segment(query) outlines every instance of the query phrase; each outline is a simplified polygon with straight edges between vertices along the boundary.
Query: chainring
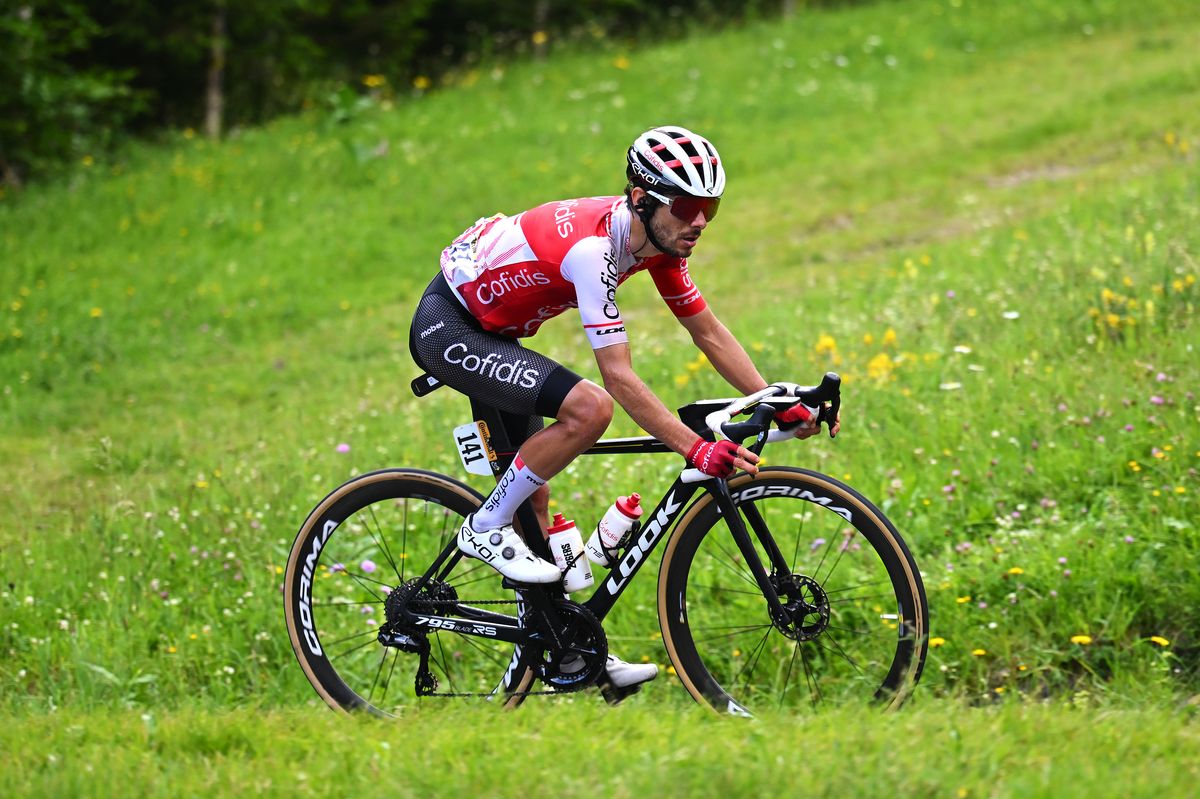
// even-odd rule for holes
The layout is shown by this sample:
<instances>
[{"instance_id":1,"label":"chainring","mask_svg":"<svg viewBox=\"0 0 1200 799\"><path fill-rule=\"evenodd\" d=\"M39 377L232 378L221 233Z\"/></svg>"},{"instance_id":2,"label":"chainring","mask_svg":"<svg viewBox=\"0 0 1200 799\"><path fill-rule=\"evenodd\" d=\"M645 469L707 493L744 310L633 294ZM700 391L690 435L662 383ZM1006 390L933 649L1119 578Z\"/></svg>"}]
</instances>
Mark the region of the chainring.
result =
<instances>
[{"instance_id":1,"label":"chainring","mask_svg":"<svg viewBox=\"0 0 1200 799\"><path fill-rule=\"evenodd\" d=\"M600 678L607 664L608 647L606 635L600 622L592 612L585 607L569 600L557 600L554 604L555 609L565 623L564 628L557 631L557 636L562 648L554 647L545 650L539 670L540 680L560 692L579 691L593 684Z\"/></svg>"}]
</instances>

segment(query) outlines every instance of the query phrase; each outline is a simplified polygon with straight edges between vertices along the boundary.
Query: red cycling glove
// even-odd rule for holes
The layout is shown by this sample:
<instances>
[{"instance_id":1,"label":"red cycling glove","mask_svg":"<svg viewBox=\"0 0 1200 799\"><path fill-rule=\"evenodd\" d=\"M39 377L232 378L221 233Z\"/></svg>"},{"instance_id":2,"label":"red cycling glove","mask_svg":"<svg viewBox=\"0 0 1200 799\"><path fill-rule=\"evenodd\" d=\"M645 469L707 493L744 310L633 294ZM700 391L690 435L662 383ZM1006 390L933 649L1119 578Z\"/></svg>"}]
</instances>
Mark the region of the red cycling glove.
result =
<instances>
[{"instance_id":1,"label":"red cycling glove","mask_svg":"<svg viewBox=\"0 0 1200 799\"><path fill-rule=\"evenodd\" d=\"M735 471L734 461L737 456L738 445L731 440L723 440L715 442L710 442L698 437L686 457L687 462L705 474L714 477L727 478Z\"/></svg>"},{"instance_id":2,"label":"red cycling glove","mask_svg":"<svg viewBox=\"0 0 1200 799\"><path fill-rule=\"evenodd\" d=\"M814 414L805 406L799 402L775 414L774 421L779 425L780 429L787 430L791 429L801 424L806 424L814 419Z\"/></svg>"}]
</instances>

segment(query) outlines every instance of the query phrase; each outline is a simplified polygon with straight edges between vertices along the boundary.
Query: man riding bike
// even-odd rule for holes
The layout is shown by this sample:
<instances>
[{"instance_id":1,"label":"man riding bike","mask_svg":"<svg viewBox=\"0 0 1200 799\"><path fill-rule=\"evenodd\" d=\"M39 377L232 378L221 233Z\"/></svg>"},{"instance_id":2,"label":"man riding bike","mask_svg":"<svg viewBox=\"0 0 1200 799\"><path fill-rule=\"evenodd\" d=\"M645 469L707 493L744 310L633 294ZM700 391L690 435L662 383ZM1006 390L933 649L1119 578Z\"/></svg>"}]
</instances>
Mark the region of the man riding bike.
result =
<instances>
[{"instance_id":1,"label":"man riding bike","mask_svg":"<svg viewBox=\"0 0 1200 799\"><path fill-rule=\"evenodd\" d=\"M709 308L690 277L686 260L718 210L726 176L717 150L705 138L679 127L658 127L639 136L628 150L625 197L597 197L551 202L512 216L497 215L479 220L442 251L440 270L417 305L410 333L410 348L416 363L440 381L501 410L527 418L528 435L496 487L459 531L457 545L464 554L483 560L513 582L556 583L563 575L555 565L535 556L511 524L518 506L530 499L544 531L548 523L548 481L600 438L612 419L614 399L642 429L685 457L688 464L711 476L727 477L739 468L756 474L758 455L730 441L707 442L675 417L633 370L627 334L616 300L617 287L635 272L648 271L665 302L718 372L736 389L746 395L768 386L743 347ZM604 382L602 387L517 342L568 308L577 308ZM654 679L655 665L632 665L609 656L608 675L619 688ZM775 417L782 427L794 426L797 437L806 438L818 432L809 412L798 403ZM556 420L543 429L542 417Z\"/></svg>"}]
</instances>

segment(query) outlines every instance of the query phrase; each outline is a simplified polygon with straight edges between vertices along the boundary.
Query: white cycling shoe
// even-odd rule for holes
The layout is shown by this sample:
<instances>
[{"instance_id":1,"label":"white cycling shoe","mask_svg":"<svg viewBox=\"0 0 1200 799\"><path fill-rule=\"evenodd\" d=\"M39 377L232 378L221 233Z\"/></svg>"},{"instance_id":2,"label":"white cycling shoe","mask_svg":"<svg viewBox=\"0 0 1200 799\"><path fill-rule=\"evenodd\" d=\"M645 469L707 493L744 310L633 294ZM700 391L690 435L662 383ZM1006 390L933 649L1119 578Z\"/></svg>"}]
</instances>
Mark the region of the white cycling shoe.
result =
<instances>
[{"instance_id":1,"label":"white cycling shoe","mask_svg":"<svg viewBox=\"0 0 1200 799\"><path fill-rule=\"evenodd\" d=\"M457 547L465 554L483 561L497 570L503 576L518 583L547 584L562 580L562 573L557 566L535 556L511 524L489 530L477 531L472 527L473 515L466 519L457 536Z\"/></svg>"},{"instance_id":2,"label":"white cycling shoe","mask_svg":"<svg viewBox=\"0 0 1200 799\"><path fill-rule=\"evenodd\" d=\"M606 678L604 682L618 689L629 689L650 681L656 678L658 671L656 664L632 664L624 661L614 655L608 654L606 665ZM583 660L577 655L573 655L563 662L561 668L565 673L574 673L583 667Z\"/></svg>"},{"instance_id":3,"label":"white cycling shoe","mask_svg":"<svg viewBox=\"0 0 1200 799\"><path fill-rule=\"evenodd\" d=\"M606 670L608 679L614 687L621 689L636 686L653 680L657 677L658 669L655 664L634 664L628 663L615 656L610 654L607 658Z\"/></svg>"}]
</instances>

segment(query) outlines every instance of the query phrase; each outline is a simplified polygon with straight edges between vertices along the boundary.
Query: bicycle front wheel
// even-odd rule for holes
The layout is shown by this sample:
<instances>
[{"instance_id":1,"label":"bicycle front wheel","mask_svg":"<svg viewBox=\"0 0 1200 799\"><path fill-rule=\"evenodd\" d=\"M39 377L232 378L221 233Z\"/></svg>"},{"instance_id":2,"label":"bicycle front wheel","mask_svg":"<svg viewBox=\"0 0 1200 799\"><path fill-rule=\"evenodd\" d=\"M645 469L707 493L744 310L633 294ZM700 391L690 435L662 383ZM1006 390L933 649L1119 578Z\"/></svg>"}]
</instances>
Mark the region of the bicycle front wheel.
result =
<instances>
[{"instance_id":1,"label":"bicycle front wheel","mask_svg":"<svg viewBox=\"0 0 1200 799\"><path fill-rule=\"evenodd\" d=\"M813 471L778 466L730 480L730 492L752 542L787 613L773 618L765 599L721 517L714 496L706 493L685 513L669 542L660 571L658 605L664 642L680 680L696 700L721 712L746 713L753 707L797 707L869 697L891 709L903 702L921 675L927 647L928 608L920 573L898 532L877 508L847 485Z\"/></svg>"},{"instance_id":2,"label":"bicycle front wheel","mask_svg":"<svg viewBox=\"0 0 1200 799\"><path fill-rule=\"evenodd\" d=\"M414 469L392 469L362 475L335 489L311 512L298 533L288 561L284 590L286 621L295 655L314 689L331 708L345 710L363 709L388 716L416 701L419 654L381 643L380 636L400 600L422 603L426 613L456 615L471 609L515 616L517 609L515 593L502 587L500 577L482 561L464 558L417 594L416 583L457 533L464 519L478 507L483 497L468 486L443 475ZM435 679L437 693L478 695L490 692L503 679L501 700L516 705L532 680L532 670L513 663L513 645L449 631L428 630L428 672Z\"/></svg>"}]
</instances>

